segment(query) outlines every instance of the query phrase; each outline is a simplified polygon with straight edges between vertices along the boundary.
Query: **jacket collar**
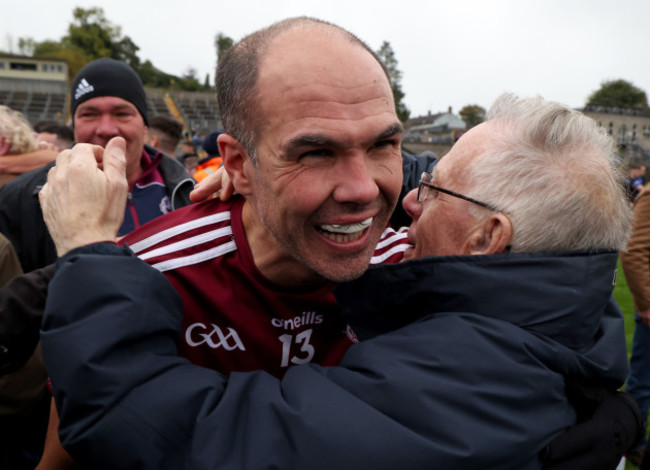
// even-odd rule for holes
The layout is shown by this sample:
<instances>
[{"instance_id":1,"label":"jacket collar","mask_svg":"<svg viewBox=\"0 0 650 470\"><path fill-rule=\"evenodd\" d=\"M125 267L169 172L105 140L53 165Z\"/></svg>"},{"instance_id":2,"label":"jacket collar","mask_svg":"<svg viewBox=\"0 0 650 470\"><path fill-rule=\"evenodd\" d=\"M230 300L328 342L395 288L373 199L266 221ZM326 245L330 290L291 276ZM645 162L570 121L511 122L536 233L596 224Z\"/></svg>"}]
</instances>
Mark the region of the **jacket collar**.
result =
<instances>
[{"instance_id":1,"label":"jacket collar","mask_svg":"<svg viewBox=\"0 0 650 470\"><path fill-rule=\"evenodd\" d=\"M480 256L453 256L420 258L397 264L372 267L360 279L336 287L335 294L348 321L360 339L366 339L398 328L434 314L475 314L504 321L545 336L550 336L568 347L578 347L597 335L600 318L610 298L615 277L618 252L574 252L536 253L510 253Z\"/></svg>"},{"instance_id":2,"label":"jacket collar","mask_svg":"<svg viewBox=\"0 0 650 470\"><path fill-rule=\"evenodd\" d=\"M142 153L141 160L142 173L139 179L138 178L138 183L142 181L147 181L152 178L158 170L158 166L163 158L163 153L159 151L152 147L145 146Z\"/></svg>"}]
</instances>

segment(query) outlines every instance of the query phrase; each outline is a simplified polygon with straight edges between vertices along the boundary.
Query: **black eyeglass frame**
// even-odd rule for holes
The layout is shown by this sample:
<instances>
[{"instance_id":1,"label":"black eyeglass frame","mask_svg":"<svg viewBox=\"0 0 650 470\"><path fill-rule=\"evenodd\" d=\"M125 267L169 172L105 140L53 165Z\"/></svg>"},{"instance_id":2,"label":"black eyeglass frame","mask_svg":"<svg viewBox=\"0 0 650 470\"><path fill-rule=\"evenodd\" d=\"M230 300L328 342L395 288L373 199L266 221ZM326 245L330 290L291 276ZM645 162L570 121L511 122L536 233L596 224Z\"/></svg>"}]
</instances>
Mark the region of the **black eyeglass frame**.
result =
<instances>
[{"instance_id":1,"label":"black eyeglass frame","mask_svg":"<svg viewBox=\"0 0 650 470\"><path fill-rule=\"evenodd\" d=\"M431 173L423 172L421 176L418 188L417 200L421 203L423 202L422 195L422 188L426 187L451 196L462 199L493 211L502 213L503 211L491 204L483 202L473 198L434 185L429 182L432 178Z\"/></svg>"}]
</instances>

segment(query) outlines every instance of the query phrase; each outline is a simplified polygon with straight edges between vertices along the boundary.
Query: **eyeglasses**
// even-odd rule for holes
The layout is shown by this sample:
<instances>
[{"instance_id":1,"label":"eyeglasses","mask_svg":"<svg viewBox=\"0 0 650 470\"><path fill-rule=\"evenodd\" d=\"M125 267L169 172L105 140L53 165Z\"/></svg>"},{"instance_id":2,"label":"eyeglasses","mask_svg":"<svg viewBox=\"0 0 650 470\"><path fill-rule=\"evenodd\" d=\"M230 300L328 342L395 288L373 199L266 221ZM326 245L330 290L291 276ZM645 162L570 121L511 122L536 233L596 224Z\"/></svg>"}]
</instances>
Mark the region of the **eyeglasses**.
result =
<instances>
[{"instance_id":1,"label":"eyeglasses","mask_svg":"<svg viewBox=\"0 0 650 470\"><path fill-rule=\"evenodd\" d=\"M419 183L417 199L420 203L424 202L429 196L429 191L432 190L452 196L467 201L496 212L503 212L503 211L492 205L452 191L434 185L429 182L433 179L432 173L423 172Z\"/></svg>"}]
</instances>

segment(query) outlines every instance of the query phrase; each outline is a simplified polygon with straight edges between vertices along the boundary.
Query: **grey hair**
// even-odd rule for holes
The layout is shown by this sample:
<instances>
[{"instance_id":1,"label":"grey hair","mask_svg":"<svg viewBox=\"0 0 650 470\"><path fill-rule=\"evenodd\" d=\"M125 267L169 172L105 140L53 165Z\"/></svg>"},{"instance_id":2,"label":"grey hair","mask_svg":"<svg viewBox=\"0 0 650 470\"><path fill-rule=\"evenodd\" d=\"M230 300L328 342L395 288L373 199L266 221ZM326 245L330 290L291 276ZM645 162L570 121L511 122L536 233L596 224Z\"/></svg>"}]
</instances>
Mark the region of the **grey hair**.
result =
<instances>
[{"instance_id":1,"label":"grey hair","mask_svg":"<svg viewBox=\"0 0 650 470\"><path fill-rule=\"evenodd\" d=\"M38 149L38 145L32 127L21 113L6 106L0 104L0 136L4 137L9 144L8 154L12 155L32 152Z\"/></svg>"},{"instance_id":2,"label":"grey hair","mask_svg":"<svg viewBox=\"0 0 650 470\"><path fill-rule=\"evenodd\" d=\"M487 120L496 124L497 138L483 154L473 160L467 168L467 181L475 182L470 192L472 197L489 202L502 209L512 222L514 230L512 251L581 250L613 249L624 250L629 238L631 213L624 191L624 167L613 140L595 121L572 109L558 103L544 101L541 97L522 99L510 94L504 94L498 98L487 114Z\"/></svg>"},{"instance_id":3,"label":"grey hair","mask_svg":"<svg viewBox=\"0 0 650 470\"><path fill-rule=\"evenodd\" d=\"M256 161L255 151L257 140L262 131L265 117L260 105L259 92L256 87L260 63L274 39L284 32L299 28L320 27L329 32L337 34L369 52L381 66L390 82L387 69L376 53L355 35L336 25L322 20L308 17L296 17L282 20L245 37L226 52L218 65L216 79L217 101L225 133L235 137L244 147L252 160Z\"/></svg>"}]
</instances>

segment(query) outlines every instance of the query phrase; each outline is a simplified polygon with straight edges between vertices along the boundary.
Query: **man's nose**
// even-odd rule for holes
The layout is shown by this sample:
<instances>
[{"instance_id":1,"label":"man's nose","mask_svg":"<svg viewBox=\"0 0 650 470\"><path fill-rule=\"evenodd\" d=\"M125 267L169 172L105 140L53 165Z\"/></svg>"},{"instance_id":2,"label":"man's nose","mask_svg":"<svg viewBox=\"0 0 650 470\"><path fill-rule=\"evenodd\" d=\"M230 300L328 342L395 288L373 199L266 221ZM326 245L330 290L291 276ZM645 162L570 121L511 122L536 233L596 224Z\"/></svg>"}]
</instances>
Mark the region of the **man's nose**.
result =
<instances>
[{"instance_id":1,"label":"man's nose","mask_svg":"<svg viewBox=\"0 0 650 470\"><path fill-rule=\"evenodd\" d=\"M403 198L402 205L407 214L411 217L414 221L418 219L422 212L422 205L417 199L418 189L416 188L412 190Z\"/></svg>"},{"instance_id":2,"label":"man's nose","mask_svg":"<svg viewBox=\"0 0 650 470\"><path fill-rule=\"evenodd\" d=\"M373 168L374 162L369 162L364 155L357 155L344 158L344 162L337 167L337 176L338 182L334 192L334 199L338 202L353 202L359 204L368 204L374 201L378 197L380 190L377 182L378 168Z\"/></svg>"},{"instance_id":3,"label":"man's nose","mask_svg":"<svg viewBox=\"0 0 650 470\"><path fill-rule=\"evenodd\" d=\"M101 116L97 123L96 133L99 135L110 136L114 136L119 135L119 130L112 116L107 114Z\"/></svg>"}]
</instances>

